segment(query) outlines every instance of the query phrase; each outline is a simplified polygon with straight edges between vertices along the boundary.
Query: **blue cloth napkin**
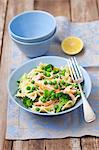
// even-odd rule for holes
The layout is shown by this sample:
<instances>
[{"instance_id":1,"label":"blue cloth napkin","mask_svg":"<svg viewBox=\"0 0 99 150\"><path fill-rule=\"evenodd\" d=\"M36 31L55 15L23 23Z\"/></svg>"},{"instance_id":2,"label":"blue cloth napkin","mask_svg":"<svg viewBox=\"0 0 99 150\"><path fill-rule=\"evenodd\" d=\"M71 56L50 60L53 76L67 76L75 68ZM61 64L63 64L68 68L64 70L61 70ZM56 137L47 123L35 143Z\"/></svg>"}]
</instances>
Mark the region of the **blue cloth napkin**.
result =
<instances>
[{"instance_id":1,"label":"blue cloth napkin","mask_svg":"<svg viewBox=\"0 0 99 150\"><path fill-rule=\"evenodd\" d=\"M35 115L34 115L23 110L16 105L12 100L8 99L7 121L6 139L27 139L54 138L62 138L71 136L72 137L80 137L86 135L88 135L99 136L99 21L92 22L88 23L71 23L64 17L58 17L56 18L58 27L57 31L56 36L51 46L50 51L45 55L55 55L62 56L67 58L70 56L65 55L61 50L60 46L60 42L63 38L68 36L71 35L75 35L83 39L85 47L85 51L84 49L77 57L80 64L84 66L87 70L90 75L92 82L93 85L91 94L88 100L92 106L97 116L97 118L94 122L90 123L86 123L84 120L83 115L82 106L75 110L69 113L60 116L50 117L46 117ZM13 59L12 70L16 68L18 65L17 63L21 56L21 53L15 45L14 44L13 50L14 48L13 55ZM25 58L21 61L23 62L29 60L29 58L23 57Z\"/></svg>"}]
</instances>

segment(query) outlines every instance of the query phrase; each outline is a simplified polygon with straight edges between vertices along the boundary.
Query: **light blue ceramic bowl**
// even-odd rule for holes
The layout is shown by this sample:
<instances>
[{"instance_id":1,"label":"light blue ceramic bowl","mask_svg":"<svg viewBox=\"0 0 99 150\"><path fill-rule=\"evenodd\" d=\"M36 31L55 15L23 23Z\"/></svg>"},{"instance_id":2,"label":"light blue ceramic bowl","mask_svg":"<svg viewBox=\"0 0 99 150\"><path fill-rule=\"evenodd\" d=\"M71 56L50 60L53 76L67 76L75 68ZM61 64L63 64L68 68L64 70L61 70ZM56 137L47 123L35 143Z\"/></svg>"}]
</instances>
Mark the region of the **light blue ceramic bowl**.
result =
<instances>
[{"instance_id":1,"label":"light blue ceramic bowl","mask_svg":"<svg viewBox=\"0 0 99 150\"><path fill-rule=\"evenodd\" d=\"M28 73L31 70L36 66L38 66L41 62L43 63L52 64L57 67L59 67L63 66L67 64L67 59L61 57L53 56L44 56L46 57L42 57L36 58L32 60L27 62L22 65L12 73L9 79L8 84L8 93L11 99L19 106L23 109L34 114L49 116L60 115L60 114L64 114L73 110L74 110L79 107L82 103L82 99L79 100L76 104L76 105L69 109L62 112L52 114L42 113L37 112L33 112L29 109L25 108L24 105L23 105L21 100L15 97L15 95L17 91L17 81L24 73ZM81 70L83 74L84 78L84 89L87 99L91 91L91 81L89 76L85 69L81 67Z\"/></svg>"},{"instance_id":2,"label":"light blue ceramic bowl","mask_svg":"<svg viewBox=\"0 0 99 150\"><path fill-rule=\"evenodd\" d=\"M27 43L21 42L15 39L10 35L10 36L13 41L17 46L20 50L21 51L28 57L31 58L43 55L49 50L51 43L52 39L53 40L56 30L51 37L41 42L29 43Z\"/></svg>"},{"instance_id":3,"label":"light blue ceramic bowl","mask_svg":"<svg viewBox=\"0 0 99 150\"><path fill-rule=\"evenodd\" d=\"M54 16L53 16L47 12L43 11L35 10L33 11L28 11L20 14L14 17L10 22L8 26L8 30L10 35L17 40L24 42L39 42L43 40L47 39L51 36L52 36L56 28L56 22Z\"/></svg>"}]
</instances>

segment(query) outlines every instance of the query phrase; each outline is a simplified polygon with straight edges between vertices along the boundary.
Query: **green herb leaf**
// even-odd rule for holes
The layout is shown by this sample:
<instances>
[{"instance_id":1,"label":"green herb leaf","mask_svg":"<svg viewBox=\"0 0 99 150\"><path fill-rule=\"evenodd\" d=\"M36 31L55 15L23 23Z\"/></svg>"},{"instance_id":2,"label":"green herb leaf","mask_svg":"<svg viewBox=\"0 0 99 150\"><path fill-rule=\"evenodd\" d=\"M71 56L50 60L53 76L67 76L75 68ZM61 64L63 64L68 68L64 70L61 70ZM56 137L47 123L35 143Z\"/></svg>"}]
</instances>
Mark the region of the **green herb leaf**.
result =
<instances>
[{"instance_id":1,"label":"green herb leaf","mask_svg":"<svg viewBox=\"0 0 99 150\"><path fill-rule=\"evenodd\" d=\"M25 97L24 96L23 101L24 106L28 108L28 107L32 107L33 103L33 101L27 97Z\"/></svg>"},{"instance_id":2,"label":"green herb leaf","mask_svg":"<svg viewBox=\"0 0 99 150\"><path fill-rule=\"evenodd\" d=\"M45 71L51 72L53 69L53 65L51 64L47 64L49 65L45 66Z\"/></svg>"}]
</instances>

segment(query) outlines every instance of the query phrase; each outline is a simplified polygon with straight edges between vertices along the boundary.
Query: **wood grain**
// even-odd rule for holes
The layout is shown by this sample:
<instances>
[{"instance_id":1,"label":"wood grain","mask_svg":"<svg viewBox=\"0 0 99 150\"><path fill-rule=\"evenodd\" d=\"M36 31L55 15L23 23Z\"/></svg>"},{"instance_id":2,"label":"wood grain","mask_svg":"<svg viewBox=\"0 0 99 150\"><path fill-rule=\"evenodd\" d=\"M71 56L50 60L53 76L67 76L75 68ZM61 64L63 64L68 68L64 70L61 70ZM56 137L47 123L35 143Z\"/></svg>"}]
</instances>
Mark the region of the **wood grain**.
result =
<instances>
[{"instance_id":1,"label":"wood grain","mask_svg":"<svg viewBox=\"0 0 99 150\"><path fill-rule=\"evenodd\" d=\"M97 7L98 13L98 17L99 15L99 0L96 0Z\"/></svg>"},{"instance_id":2,"label":"wood grain","mask_svg":"<svg viewBox=\"0 0 99 150\"><path fill-rule=\"evenodd\" d=\"M28 150L29 148L28 141L27 140L25 141L14 141L12 146L12 150Z\"/></svg>"},{"instance_id":3,"label":"wood grain","mask_svg":"<svg viewBox=\"0 0 99 150\"><path fill-rule=\"evenodd\" d=\"M59 149L63 150L70 149L70 140L68 139L61 139L59 140L46 140L46 150L61 150Z\"/></svg>"},{"instance_id":4,"label":"wood grain","mask_svg":"<svg viewBox=\"0 0 99 150\"><path fill-rule=\"evenodd\" d=\"M46 146L46 150L81 150L80 145L80 140L77 138L66 138L66 139L52 140L46 140L45 144Z\"/></svg>"},{"instance_id":5,"label":"wood grain","mask_svg":"<svg viewBox=\"0 0 99 150\"><path fill-rule=\"evenodd\" d=\"M12 146L13 142L9 140L5 140L4 142L4 146L3 150L11 150L12 148Z\"/></svg>"},{"instance_id":6,"label":"wood grain","mask_svg":"<svg viewBox=\"0 0 99 150\"><path fill-rule=\"evenodd\" d=\"M45 150L45 141L43 140L29 140L29 150Z\"/></svg>"},{"instance_id":7,"label":"wood grain","mask_svg":"<svg viewBox=\"0 0 99 150\"><path fill-rule=\"evenodd\" d=\"M83 150L99 150L99 139L94 137L93 138L91 137L85 137L81 139L81 146Z\"/></svg>"},{"instance_id":8,"label":"wood grain","mask_svg":"<svg viewBox=\"0 0 99 150\"><path fill-rule=\"evenodd\" d=\"M2 51L2 46L3 42L2 44L3 40L4 28L5 23L5 19L7 7L7 4L8 0L2 0L4 1L0 0L0 56Z\"/></svg>"},{"instance_id":9,"label":"wood grain","mask_svg":"<svg viewBox=\"0 0 99 150\"><path fill-rule=\"evenodd\" d=\"M66 17L70 18L70 7L69 3L70 5L69 0L53 0L55 1L51 0L35 0L34 7L36 9L44 10L49 12L56 16L63 15L64 16L68 16Z\"/></svg>"},{"instance_id":10,"label":"wood grain","mask_svg":"<svg viewBox=\"0 0 99 150\"><path fill-rule=\"evenodd\" d=\"M96 0L70 0L71 2L71 17L72 21L76 22L74 21L79 22L79 21L82 22L96 20L98 19L98 15L97 6Z\"/></svg>"}]
</instances>

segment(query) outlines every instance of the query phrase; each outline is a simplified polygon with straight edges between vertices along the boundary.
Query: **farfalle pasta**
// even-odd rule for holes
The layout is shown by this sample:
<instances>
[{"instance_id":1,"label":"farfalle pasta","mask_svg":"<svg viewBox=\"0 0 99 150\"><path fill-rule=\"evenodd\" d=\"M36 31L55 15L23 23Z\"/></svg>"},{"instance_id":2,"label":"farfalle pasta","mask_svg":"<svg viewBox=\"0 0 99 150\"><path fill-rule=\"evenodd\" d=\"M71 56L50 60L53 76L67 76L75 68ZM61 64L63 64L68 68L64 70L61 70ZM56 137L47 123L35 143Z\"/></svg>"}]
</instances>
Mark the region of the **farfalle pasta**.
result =
<instances>
[{"instance_id":1,"label":"farfalle pasta","mask_svg":"<svg viewBox=\"0 0 99 150\"><path fill-rule=\"evenodd\" d=\"M77 101L80 97L81 94L79 89L78 84L74 83L73 82L71 78L69 70L67 66L59 68L56 67L51 64L40 64L40 65L32 69L29 73L25 73L17 82L18 86L18 90L15 96L21 99L25 107L32 110L33 111L35 111L43 113L57 113L65 110L70 108L74 106Z\"/></svg>"}]
</instances>

